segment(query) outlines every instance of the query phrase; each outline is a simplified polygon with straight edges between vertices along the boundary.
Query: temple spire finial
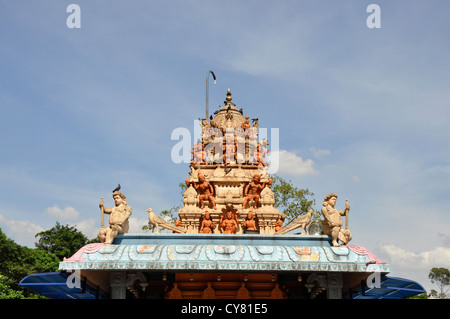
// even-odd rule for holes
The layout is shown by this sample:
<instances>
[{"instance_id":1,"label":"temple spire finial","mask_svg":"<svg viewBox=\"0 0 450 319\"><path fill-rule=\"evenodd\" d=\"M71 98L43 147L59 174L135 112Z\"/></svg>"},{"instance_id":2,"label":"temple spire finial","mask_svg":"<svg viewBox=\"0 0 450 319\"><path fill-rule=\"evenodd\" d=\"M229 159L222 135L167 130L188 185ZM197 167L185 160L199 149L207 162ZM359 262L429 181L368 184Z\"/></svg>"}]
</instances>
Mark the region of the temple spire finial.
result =
<instances>
[{"instance_id":1,"label":"temple spire finial","mask_svg":"<svg viewBox=\"0 0 450 319\"><path fill-rule=\"evenodd\" d=\"M231 95L230 88L228 88L227 95L226 99L227 103L231 103L232 98Z\"/></svg>"}]
</instances>

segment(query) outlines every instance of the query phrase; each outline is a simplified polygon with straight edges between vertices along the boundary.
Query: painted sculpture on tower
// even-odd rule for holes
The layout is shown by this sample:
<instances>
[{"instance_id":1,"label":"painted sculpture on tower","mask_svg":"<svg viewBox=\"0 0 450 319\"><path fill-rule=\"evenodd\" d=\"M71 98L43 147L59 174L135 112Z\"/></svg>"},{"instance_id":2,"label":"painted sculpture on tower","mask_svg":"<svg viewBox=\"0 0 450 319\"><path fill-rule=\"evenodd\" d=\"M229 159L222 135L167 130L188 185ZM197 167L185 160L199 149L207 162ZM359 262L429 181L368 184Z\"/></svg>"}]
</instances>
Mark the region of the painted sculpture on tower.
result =
<instances>
[{"instance_id":1,"label":"painted sculpture on tower","mask_svg":"<svg viewBox=\"0 0 450 319\"><path fill-rule=\"evenodd\" d=\"M344 211L334 208L338 197L337 193L332 193L327 195L326 195L323 202L323 206L321 210L324 218L322 225L323 229L323 233L326 235L331 235L332 241L333 246L340 246L338 239L345 245L353 238L348 228L348 215L350 207L346 199L345 209ZM342 216L346 216L345 228L342 228L343 224Z\"/></svg>"},{"instance_id":2,"label":"painted sculpture on tower","mask_svg":"<svg viewBox=\"0 0 450 319\"><path fill-rule=\"evenodd\" d=\"M248 232L255 232L257 231L257 227L256 220L254 219L252 211L250 211L252 210L248 211L247 216L245 220L242 225L244 232L250 233Z\"/></svg>"},{"instance_id":3,"label":"painted sculpture on tower","mask_svg":"<svg viewBox=\"0 0 450 319\"><path fill-rule=\"evenodd\" d=\"M222 233L225 234L235 234L237 230L238 224L238 223L235 216L232 211L227 211L225 214L225 218L222 214L219 224L220 222L220 226L222 229Z\"/></svg>"},{"instance_id":4,"label":"painted sculpture on tower","mask_svg":"<svg viewBox=\"0 0 450 319\"><path fill-rule=\"evenodd\" d=\"M198 143L194 144L191 154L193 154L193 158L191 160L191 164L206 164L205 159L204 149L204 145L201 143Z\"/></svg>"},{"instance_id":5,"label":"painted sculpture on tower","mask_svg":"<svg viewBox=\"0 0 450 319\"><path fill-rule=\"evenodd\" d=\"M202 221L200 232L201 233L210 234L214 232L215 224L212 220L208 211L205 211L204 217Z\"/></svg>"},{"instance_id":6,"label":"painted sculpture on tower","mask_svg":"<svg viewBox=\"0 0 450 319\"><path fill-rule=\"evenodd\" d=\"M267 185L271 185L273 181L270 179L266 182L261 182L261 175L257 175L259 174L253 176L252 181L245 187L244 192L244 199L243 203L242 208L245 208L247 203L251 201L253 201L253 208L257 209L261 192L267 184Z\"/></svg>"},{"instance_id":7,"label":"painted sculpture on tower","mask_svg":"<svg viewBox=\"0 0 450 319\"><path fill-rule=\"evenodd\" d=\"M186 178L185 184L189 187L191 183L196 191L197 191L200 208L203 209L204 207L204 200L208 200L212 206L216 209L216 206L213 194L214 193L214 189L212 185L207 181L205 177L199 169L198 174L198 182L193 182Z\"/></svg>"},{"instance_id":8,"label":"painted sculpture on tower","mask_svg":"<svg viewBox=\"0 0 450 319\"><path fill-rule=\"evenodd\" d=\"M121 233L127 233L129 228L129 222L128 220L132 213L132 208L127 205L127 201L126 197L123 193L119 192L120 188L120 183L117 188L114 190L112 195L115 203L115 207L111 208L105 208L104 205L103 196L99 204L101 212L101 228L98 233L98 237L102 243L107 244L111 244L116 236ZM109 214L109 227L104 227L104 214Z\"/></svg>"}]
</instances>

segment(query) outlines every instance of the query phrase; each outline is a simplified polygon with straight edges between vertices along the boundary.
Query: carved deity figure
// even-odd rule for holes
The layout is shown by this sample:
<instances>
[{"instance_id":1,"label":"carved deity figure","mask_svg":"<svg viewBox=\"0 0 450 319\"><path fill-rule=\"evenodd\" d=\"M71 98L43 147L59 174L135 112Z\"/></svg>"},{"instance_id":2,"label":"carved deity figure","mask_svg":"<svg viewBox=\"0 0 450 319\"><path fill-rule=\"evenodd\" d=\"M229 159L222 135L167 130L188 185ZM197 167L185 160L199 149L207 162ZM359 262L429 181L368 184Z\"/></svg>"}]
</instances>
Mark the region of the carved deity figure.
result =
<instances>
[{"instance_id":1,"label":"carved deity figure","mask_svg":"<svg viewBox=\"0 0 450 319\"><path fill-rule=\"evenodd\" d=\"M233 214L231 211L227 211L229 212L226 212L226 217L224 220L223 215L222 215L219 223L222 229L222 233L227 234L235 234L237 229L237 221L233 218Z\"/></svg>"},{"instance_id":2,"label":"carved deity figure","mask_svg":"<svg viewBox=\"0 0 450 319\"><path fill-rule=\"evenodd\" d=\"M257 230L256 223L255 219L253 218L253 214L251 210L247 213L247 216L245 220L242 225L242 226L244 230L255 231Z\"/></svg>"},{"instance_id":3,"label":"carved deity figure","mask_svg":"<svg viewBox=\"0 0 450 319\"><path fill-rule=\"evenodd\" d=\"M193 157L191 160L191 164L206 164L205 160L204 149L203 144L201 143L196 143L198 144L194 144L193 149L191 152L192 155L193 153Z\"/></svg>"},{"instance_id":4,"label":"carved deity figure","mask_svg":"<svg viewBox=\"0 0 450 319\"><path fill-rule=\"evenodd\" d=\"M175 226L181 229L183 229L182 225L181 224L181 220L177 219L176 221L175 219ZM173 233L178 233L177 231L173 230Z\"/></svg>"},{"instance_id":5,"label":"carved deity figure","mask_svg":"<svg viewBox=\"0 0 450 319\"><path fill-rule=\"evenodd\" d=\"M223 161L226 165L227 164L234 162L236 158L236 153L237 147L235 143L234 136L227 133L226 137L226 141L223 148Z\"/></svg>"},{"instance_id":6,"label":"carved deity figure","mask_svg":"<svg viewBox=\"0 0 450 319\"><path fill-rule=\"evenodd\" d=\"M257 175L254 175L251 182L245 187L244 192L244 200L242 208L245 208L246 204L250 201L254 201L254 208L256 209L258 205L261 191L263 190L266 185L271 185L272 183L272 178L271 180L270 178L268 182L260 182L260 175L256 174Z\"/></svg>"},{"instance_id":7,"label":"carved deity figure","mask_svg":"<svg viewBox=\"0 0 450 319\"><path fill-rule=\"evenodd\" d=\"M205 213L201 226L200 233L205 233L209 234L213 233L213 230L215 226L214 222L212 220L208 211L205 211Z\"/></svg>"},{"instance_id":8,"label":"carved deity figure","mask_svg":"<svg viewBox=\"0 0 450 319\"><path fill-rule=\"evenodd\" d=\"M200 207L202 210L204 207L204 200L208 200L213 206L216 210L216 206L213 194L214 190L212 185L208 182L207 183L206 179L201 171L199 169L198 174L198 182L193 182L189 181L186 177L186 185L189 187L190 184L192 184L198 194L198 198Z\"/></svg>"},{"instance_id":9,"label":"carved deity figure","mask_svg":"<svg viewBox=\"0 0 450 319\"><path fill-rule=\"evenodd\" d=\"M245 131L251 127L251 126L249 122L249 116L247 116L246 115L245 120L241 125L241 128Z\"/></svg>"},{"instance_id":10,"label":"carved deity figure","mask_svg":"<svg viewBox=\"0 0 450 319\"><path fill-rule=\"evenodd\" d=\"M346 202L346 206L344 211L334 208L338 196L335 192L327 195L324 199L323 206L321 210L324 217L323 226L323 233L326 235L331 235L332 241L333 246L340 246L338 240L342 241L344 245L347 245L350 240L352 239L352 235L348 229L348 222L346 222L346 227L342 229L343 223L342 216L346 215L346 221L348 221L348 214L350 207L347 200Z\"/></svg>"},{"instance_id":11,"label":"carved deity figure","mask_svg":"<svg viewBox=\"0 0 450 319\"><path fill-rule=\"evenodd\" d=\"M280 219L276 221L275 228L275 232L277 232L281 230L282 228L283 220Z\"/></svg>"},{"instance_id":12,"label":"carved deity figure","mask_svg":"<svg viewBox=\"0 0 450 319\"><path fill-rule=\"evenodd\" d=\"M99 206L101 210L102 214L102 221L103 219L103 214L109 214L109 222L110 226L105 228L102 223L102 227L98 233L98 237L102 243L111 244L116 236L121 233L127 233L129 228L129 222L128 220L132 213L132 208L129 206L127 204L126 196L122 193L116 190L113 194L113 198L115 202L115 207L111 208L104 208L103 203L103 197L101 200Z\"/></svg>"},{"instance_id":13,"label":"carved deity figure","mask_svg":"<svg viewBox=\"0 0 450 319\"><path fill-rule=\"evenodd\" d=\"M270 150L265 150L259 145L261 144L257 144L256 148L253 154L254 162L251 164L262 166L266 166L267 164L265 161L265 156L269 151Z\"/></svg>"}]
</instances>

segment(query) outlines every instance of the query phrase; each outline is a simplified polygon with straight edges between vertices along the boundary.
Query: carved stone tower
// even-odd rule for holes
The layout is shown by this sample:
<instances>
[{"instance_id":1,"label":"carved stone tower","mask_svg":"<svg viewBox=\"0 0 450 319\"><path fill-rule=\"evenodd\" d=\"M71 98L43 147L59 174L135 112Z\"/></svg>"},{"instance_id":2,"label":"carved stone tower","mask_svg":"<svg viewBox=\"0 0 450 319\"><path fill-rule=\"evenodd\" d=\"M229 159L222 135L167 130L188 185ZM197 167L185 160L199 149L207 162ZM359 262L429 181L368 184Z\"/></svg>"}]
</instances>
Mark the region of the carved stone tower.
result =
<instances>
[{"instance_id":1,"label":"carved stone tower","mask_svg":"<svg viewBox=\"0 0 450 319\"><path fill-rule=\"evenodd\" d=\"M221 220L225 219L228 212L232 212L232 218L236 221L237 226L235 234L244 233L242 225L250 210L256 222L256 232L262 234L274 234L277 220L284 219L285 215L279 212L274 206L274 195L270 187L272 181L267 172L268 167L265 161L266 148L269 143L267 139L258 140L258 119L253 117L251 125L248 116L243 116L243 109L238 110L232 100L231 93L229 89L223 106L207 119L201 119L202 133L202 139L197 141L192 150L193 157L191 161L189 177L186 181L187 189L184 193L183 199L184 207L179 210L181 225L190 233L199 233L207 210L214 225L211 233L222 233Z\"/></svg>"}]
</instances>

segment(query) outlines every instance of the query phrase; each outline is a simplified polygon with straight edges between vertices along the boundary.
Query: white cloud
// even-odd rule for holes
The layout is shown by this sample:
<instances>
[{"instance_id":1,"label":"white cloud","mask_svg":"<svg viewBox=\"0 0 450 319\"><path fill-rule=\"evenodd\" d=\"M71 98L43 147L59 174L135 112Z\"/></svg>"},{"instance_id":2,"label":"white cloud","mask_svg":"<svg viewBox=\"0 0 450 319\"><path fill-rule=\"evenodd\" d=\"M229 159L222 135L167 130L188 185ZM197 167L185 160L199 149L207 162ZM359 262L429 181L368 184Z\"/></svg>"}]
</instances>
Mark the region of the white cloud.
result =
<instances>
[{"instance_id":1,"label":"white cloud","mask_svg":"<svg viewBox=\"0 0 450 319\"><path fill-rule=\"evenodd\" d=\"M13 238L16 243L20 245L24 245L30 247L34 247L35 240L35 235L40 232L44 231L44 228L39 225L33 223L28 221L22 220L18 220L8 219L0 214L0 225L6 225L7 230L3 229L3 232L7 234L7 236Z\"/></svg>"},{"instance_id":2,"label":"white cloud","mask_svg":"<svg viewBox=\"0 0 450 319\"><path fill-rule=\"evenodd\" d=\"M379 248L384 258L390 266L391 271L390 276L406 278L417 282L423 286L428 294L431 289L437 289L436 285L433 285L428 278L428 274L433 267L441 267L448 268L450 264L450 248L442 247L437 247L420 252L415 252L397 246L393 244L380 246Z\"/></svg>"},{"instance_id":3,"label":"white cloud","mask_svg":"<svg viewBox=\"0 0 450 319\"><path fill-rule=\"evenodd\" d=\"M292 152L284 150L274 151L270 156L270 164L269 173L275 174L276 173L284 174L294 176L313 175L318 173L314 167L314 161L310 159L305 160L301 157Z\"/></svg>"},{"instance_id":4,"label":"white cloud","mask_svg":"<svg viewBox=\"0 0 450 319\"><path fill-rule=\"evenodd\" d=\"M130 217L129 221L130 227L129 229L129 233L143 233L142 226L148 225L148 218L142 218Z\"/></svg>"},{"instance_id":5,"label":"white cloud","mask_svg":"<svg viewBox=\"0 0 450 319\"><path fill-rule=\"evenodd\" d=\"M68 206L63 209L62 209L57 205L53 205L55 206L49 207L47 208L46 213L47 215L55 217L59 219L66 220L73 220L78 218L79 217L79 213L75 208Z\"/></svg>"},{"instance_id":6,"label":"white cloud","mask_svg":"<svg viewBox=\"0 0 450 319\"><path fill-rule=\"evenodd\" d=\"M89 239L93 239L97 237L98 230L100 229L100 220L97 221L93 219L86 219L75 223L71 226L75 226L77 230L81 232Z\"/></svg>"},{"instance_id":7,"label":"white cloud","mask_svg":"<svg viewBox=\"0 0 450 319\"><path fill-rule=\"evenodd\" d=\"M330 150L320 149L316 149L315 147L311 147L310 150L313 154L314 156L318 158L323 158L321 157L327 156L331 154L331 152Z\"/></svg>"},{"instance_id":8,"label":"white cloud","mask_svg":"<svg viewBox=\"0 0 450 319\"><path fill-rule=\"evenodd\" d=\"M417 253L403 249L395 245L391 244L380 247L384 254L388 255L391 262L393 264L397 267L406 270L416 270L420 269L429 270L434 267L448 267L450 264L450 248L442 247L435 247L434 249Z\"/></svg>"}]
</instances>

